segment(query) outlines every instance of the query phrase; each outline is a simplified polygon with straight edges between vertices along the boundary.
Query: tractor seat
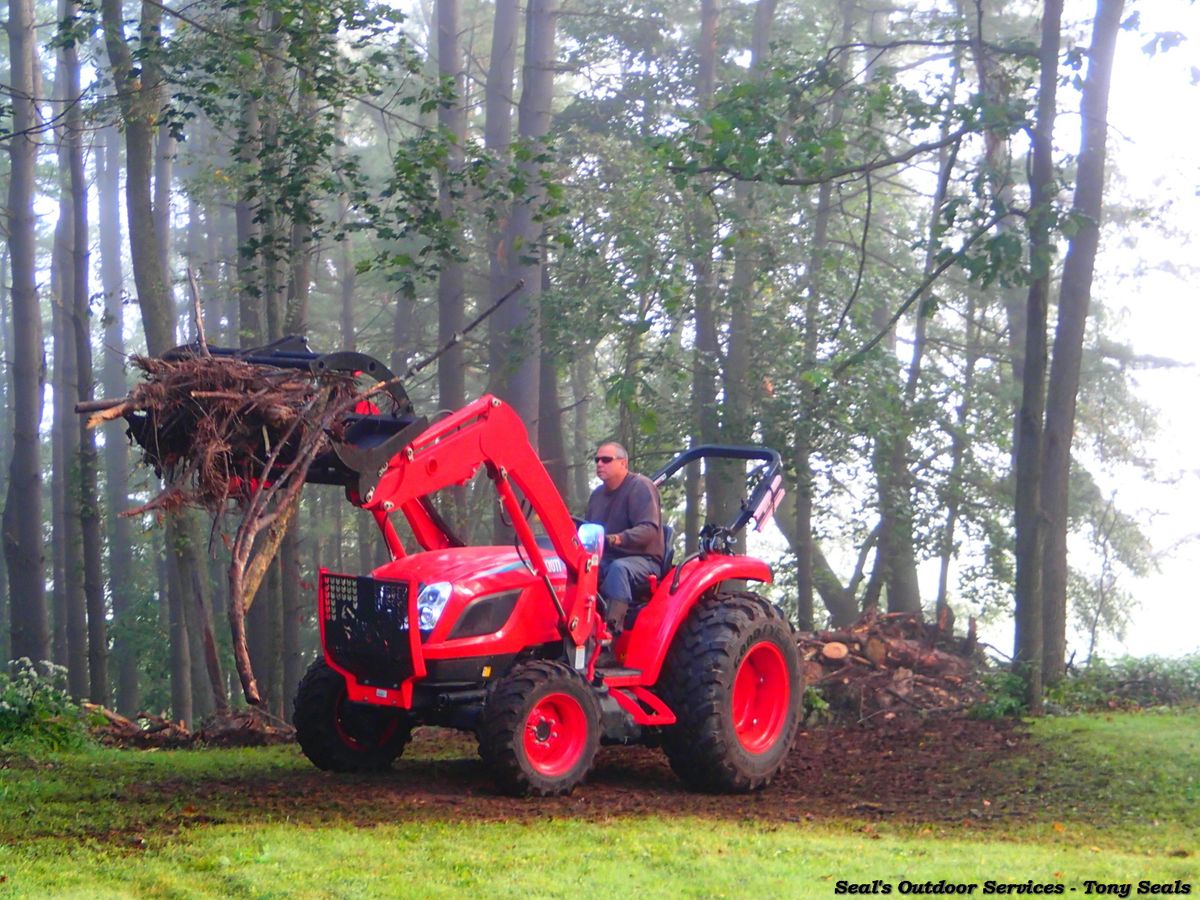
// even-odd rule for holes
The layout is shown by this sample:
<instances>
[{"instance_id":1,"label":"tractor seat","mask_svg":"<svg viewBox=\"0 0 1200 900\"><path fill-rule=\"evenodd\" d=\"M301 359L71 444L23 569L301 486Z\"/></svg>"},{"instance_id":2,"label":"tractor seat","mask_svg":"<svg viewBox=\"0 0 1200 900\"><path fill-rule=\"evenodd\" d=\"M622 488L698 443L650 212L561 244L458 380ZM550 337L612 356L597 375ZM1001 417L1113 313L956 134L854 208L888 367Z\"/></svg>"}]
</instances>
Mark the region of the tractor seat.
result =
<instances>
[{"instance_id":1,"label":"tractor seat","mask_svg":"<svg viewBox=\"0 0 1200 900\"><path fill-rule=\"evenodd\" d=\"M646 603L660 584L666 580L673 567L674 549L672 545L673 537L673 529L671 525L665 523L662 527L664 546L664 552L661 569L657 577L652 575L648 581L637 584L634 589L634 594L630 608L630 614L636 614L636 610Z\"/></svg>"},{"instance_id":2,"label":"tractor seat","mask_svg":"<svg viewBox=\"0 0 1200 900\"><path fill-rule=\"evenodd\" d=\"M664 547L664 552L661 572L659 577L660 582L665 579L673 566L674 547L673 546L673 527L669 524L663 524L662 528Z\"/></svg>"}]
</instances>

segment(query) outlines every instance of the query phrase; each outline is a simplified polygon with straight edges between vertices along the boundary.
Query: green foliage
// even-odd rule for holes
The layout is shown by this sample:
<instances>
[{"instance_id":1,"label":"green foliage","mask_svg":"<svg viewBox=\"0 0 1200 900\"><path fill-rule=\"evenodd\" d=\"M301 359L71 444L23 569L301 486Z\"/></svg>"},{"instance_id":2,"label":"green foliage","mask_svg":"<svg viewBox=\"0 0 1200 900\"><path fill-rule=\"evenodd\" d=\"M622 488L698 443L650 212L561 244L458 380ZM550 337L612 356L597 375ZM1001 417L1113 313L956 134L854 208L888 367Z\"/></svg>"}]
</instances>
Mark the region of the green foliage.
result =
<instances>
[{"instance_id":1,"label":"green foliage","mask_svg":"<svg viewBox=\"0 0 1200 900\"><path fill-rule=\"evenodd\" d=\"M0 672L0 751L13 751L36 754L47 752L83 749L89 742L85 721L80 708L66 691L66 669L47 661L35 664L25 657L12 663L12 674Z\"/></svg>"},{"instance_id":2,"label":"green foliage","mask_svg":"<svg viewBox=\"0 0 1200 900\"><path fill-rule=\"evenodd\" d=\"M983 719L997 719L1022 715L1026 709L1024 698L1024 681L1012 671L997 669L982 676L981 681L987 693L987 699L970 709L969 714L972 718Z\"/></svg>"},{"instance_id":3,"label":"green foliage","mask_svg":"<svg viewBox=\"0 0 1200 900\"><path fill-rule=\"evenodd\" d=\"M830 705L818 688L811 686L807 686L803 697L804 711L803 721L809 725L828 723L834 720Z\"/></svg>"},{"instance_id":4,"label":"green foliage","mask_svg":"<svg viewBox=\"0 0 1200 900\"><path fill-rule=\"evenodd\" d=\"M1095 658L1082 669L1069 672L1066 678L1048 692L1048 709L1069 712L1120 709L1138 709L1200 705L1200 652L1174 659L1151 656L1140 658L1126 657L1110 662Z\"/></svg>"}]
</instances>

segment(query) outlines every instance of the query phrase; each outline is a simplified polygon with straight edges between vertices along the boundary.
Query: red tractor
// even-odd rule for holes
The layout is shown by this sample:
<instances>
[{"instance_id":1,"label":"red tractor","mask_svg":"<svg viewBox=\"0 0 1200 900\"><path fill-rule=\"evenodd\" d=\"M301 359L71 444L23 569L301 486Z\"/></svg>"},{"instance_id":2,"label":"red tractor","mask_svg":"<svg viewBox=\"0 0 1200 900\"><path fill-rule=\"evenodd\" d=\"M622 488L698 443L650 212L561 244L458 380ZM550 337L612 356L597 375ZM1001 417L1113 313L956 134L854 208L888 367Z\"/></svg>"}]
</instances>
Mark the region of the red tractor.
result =
<instances>
[{"instance_id":1,"label":"red tractor","mask_svg":"<svg viewBox=\"0 0 1200 900\"><path fill-rule=\"evenodd\" d=\"M603 529L574 521L512 408L488 395L431 424L415 414L402 389L394 385L341 421L332 452L315 460L306 480L345 486L349 500L374 515L392 559L368 575L319 573L319 620L323 655L310 668L296 691L294 721L301 749L317 767L334 771L382 770L400 755L418 724L447 726L476 733L480 754L501 789L513 794L567 794L588 775L600 743L660 744L683 782L705 792L750 791L767 785L786 759L801 716L802 690L797 649L787 620L769 601L730 583L771 582L771 569L761 560L733 552L734 536L752 520L765 526L782 494L779 454L759 447L701 446L681 454L653 478L659 486L693 460L720 458L756 462L740 512L728 526L705 525L697 552L674 564L668 534L662 570L630 608L625 629L612 648L618 667L597 667L598 650L610 637L596 590ZM511 546L464 546L438 513L431 496L471 480L482 466L516 535ZM220 351L263 365L358 373L382 381L392 378L386 367L358 353L316 355L299 342L250 351ZM393 523L393 513L404 515L420 550L405 548Z\"/></svg>"}]
</instances>

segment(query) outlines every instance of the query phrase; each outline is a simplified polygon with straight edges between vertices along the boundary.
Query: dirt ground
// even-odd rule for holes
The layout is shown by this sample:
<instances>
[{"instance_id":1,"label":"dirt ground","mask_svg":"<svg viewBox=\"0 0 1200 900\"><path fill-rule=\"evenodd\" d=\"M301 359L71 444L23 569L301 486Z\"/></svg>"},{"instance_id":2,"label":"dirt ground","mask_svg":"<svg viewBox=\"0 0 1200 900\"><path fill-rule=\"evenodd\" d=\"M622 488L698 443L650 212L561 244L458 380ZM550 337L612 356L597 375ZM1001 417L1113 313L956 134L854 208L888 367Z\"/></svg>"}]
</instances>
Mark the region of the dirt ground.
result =
<instances>
[{"instance_id":1,"label":"dirt ground","mask_svg":"<svg viewBox=\"0 0 1200 900\"><path fill-rule=\"evenodd\" d=\"M673 774L661 750L638 747L602 747L592 776L568 798L514 799L495 793L468 737L440 729L418 729L412 744L387 774L367 776L334 775L315 770L263 779L224 779L174 784L179 799L191 802L196 813L245 805L263 814L304 818L334 814L366 826L416 817L506 820L548 816L599 819L640 814L787 821L844 818L922 822L963 822L971 824L1015 814L1016 781L1000 763L1024 743L1024 734L1015 724L942 716L924 720L802 730L787 764L768 790L745 796L714 796L687 792ZM149 789L163 791L161 783Z\"/></svg>"}]
</instances>

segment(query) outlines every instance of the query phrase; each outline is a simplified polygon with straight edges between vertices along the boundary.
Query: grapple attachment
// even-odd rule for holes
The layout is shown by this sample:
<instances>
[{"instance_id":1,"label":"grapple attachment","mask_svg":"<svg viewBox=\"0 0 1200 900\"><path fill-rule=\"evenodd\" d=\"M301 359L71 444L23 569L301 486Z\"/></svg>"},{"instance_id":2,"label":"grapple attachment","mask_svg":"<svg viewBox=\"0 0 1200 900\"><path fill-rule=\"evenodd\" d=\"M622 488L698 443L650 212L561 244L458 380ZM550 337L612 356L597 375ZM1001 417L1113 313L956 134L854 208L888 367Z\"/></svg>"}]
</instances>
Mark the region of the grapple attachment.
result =
<instances>
[{"instance_id":1,"label":"grapple attachment","mask_svg":"<svg viewBox=\"0 0 1200 900\"><path fill-rule=\"evenodd\" d=\"M191 464L202 473L214 470L232 486L227 495L261 477L273 451L276 455L271 472L279 472L295 459L300 443L292 423L323 384L337 383L336 397L348 399L382 381L383 387L353 405L326 426L327 445L307 468L306 482L339 485L358 493L362 476L373 476L383 464L428 426L426 418L416 415L406 391L386 365L364 353L346 351L323 354L312 351L303 337L288 337L262 347L239 349L207 346L208 356L229 362L221 373L211 367L192 367L195 388L171 396L171 402L125 412L130 434L160 474L178 469L181 460L201 452L209 457ZM172 372L205 355L198 343L168 350L159 360L143 360L143 369L162 384ZM198 436L218 412L224 417L218 440L198 448ZM305 415L320 415L321 410L306 410Z\"/></svg>"}]
</instances>

